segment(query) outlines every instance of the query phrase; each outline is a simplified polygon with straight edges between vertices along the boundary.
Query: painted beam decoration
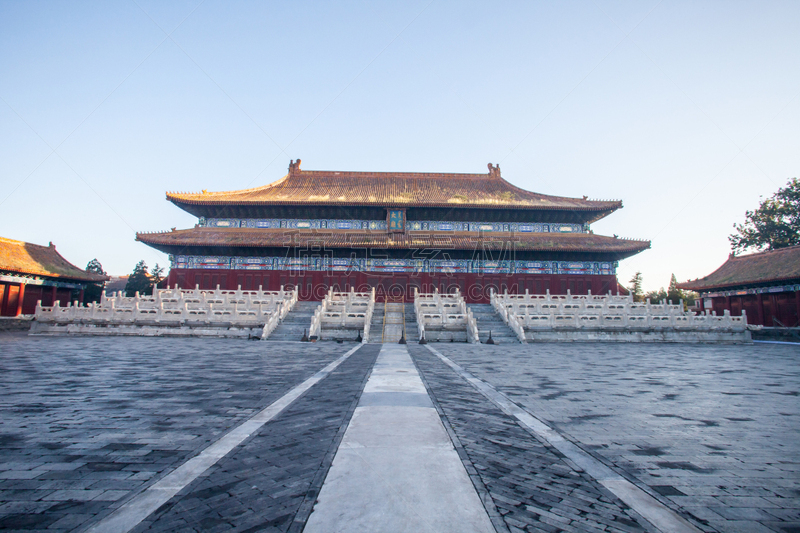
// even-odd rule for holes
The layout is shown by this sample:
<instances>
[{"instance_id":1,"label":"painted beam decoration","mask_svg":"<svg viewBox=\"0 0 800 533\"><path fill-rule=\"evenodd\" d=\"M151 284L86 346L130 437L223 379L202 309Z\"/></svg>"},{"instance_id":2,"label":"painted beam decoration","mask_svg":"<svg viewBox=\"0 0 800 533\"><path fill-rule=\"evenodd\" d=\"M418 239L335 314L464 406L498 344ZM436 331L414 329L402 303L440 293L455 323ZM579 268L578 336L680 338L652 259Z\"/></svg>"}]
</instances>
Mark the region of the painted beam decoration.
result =
<instances>
[{"instance_id":1,"label":"painted beam decoration","mask_svg":"<svg viewBox=\"0 0 800 533\"><path fill-rule=\"evenodd\" d=\"M612 275L616 273L617 262L597 261L568 261L470 260L445 260L414 258L410 259L361 258L303 257L262 257L170 255L171 268L180 269L204 269L259 270L285 270L306 271L396 273L469 273L492 274L562 274L585 275Z\"/></svg>"},{"instance_id":2,"label":"painted beam decoration","mask_svg":"<svg viewBox=\"0 0 800 533\"><path fill-rule=\"evenodd\" d=\"M589 224L555 223L480 222L442 221L406 221L402 210L390 210L390 218L395 212L396 228L390 228L391 218L387 220L351 220L329 219L275 219L199 218L199 227L220 228L288 229L329 229L350 230L433 231L476 232L537 233L585 233L589 231Z\"/></svg>"},{"instance_id":3,"label":"painted beam decoration","mask_svg":"<svg viewBox=\"0 0 800 533\"><path fill-rule=\"evenodd\" d=\"M700 296L704 298L724 297L763 294L769 294L785 292L796 292L800 291L800 284L791 284L787 285L780 285L742 289L723 291L700 292Z\"/></svg>"},{"instance_id":4,"label":"painted beam decoration","mask_svg":"<svg viewBox=\"0 0 800 533\"><path fill-rule=\"evenodd\" d=\"M15 283L30 285L62 288L69 289L82 289L85 285L80 283L57 281L58 280L47 279L37 276L25 276L17 274L0 274L0 282Z\"/></svg>"}]
</instances>

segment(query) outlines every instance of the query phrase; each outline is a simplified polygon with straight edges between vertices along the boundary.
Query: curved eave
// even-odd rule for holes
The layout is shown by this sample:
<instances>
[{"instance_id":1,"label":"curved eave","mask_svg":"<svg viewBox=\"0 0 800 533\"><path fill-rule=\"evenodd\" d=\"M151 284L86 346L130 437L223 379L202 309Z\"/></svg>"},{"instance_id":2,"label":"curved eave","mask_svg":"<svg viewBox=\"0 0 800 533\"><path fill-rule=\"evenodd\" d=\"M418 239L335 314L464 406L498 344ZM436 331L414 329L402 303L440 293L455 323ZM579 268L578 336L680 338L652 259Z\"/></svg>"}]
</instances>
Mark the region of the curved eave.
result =
<instances>
[{"instance_id":1,"label":"curved eave","mask_svg":"<svg viewBox=\"0 0 800 533\"><path fill-rule=\"evenodd\" d=\"M337 201L305 201L301 202L294 200L279 201L275 200L265 201L223 200L197 200L171 196L168 192L167 199L179 207L183 205L203 206L262 206L280 205L303 206L327 206L336 207L347 206L370 207L424 207L447 208L461 207L466 208L493 209L555 210L592 212L607 211L612 212L622 207L622 201L604 202L598 205L575 206L563 205L538 205L527 203L508 203L504 204L495 202L489 203L445 202L405 202Z\"/></svg>"},{"instance_id":2,"label":"curved eave","mask_svg":"<svg viewBox=\"0 0 800 533\"><path fill-rule=\"evenodd\" d=\"M66 282L68 281L80 283L101 283L109 280L110 278L106 276L88 276L63 274L33 269L16 269L0 268L0 272L6 271L12 273L40 278L49 278Z\"/></svg>"},{"instance_id":3,"label":"curved eave","mask_svg":"<svg viewBox=\"0 0 800 533\"><path fill-rule=\"evenodd\" d=\"M753 280L745 280L727 283L707 284L700 284L696 282L689 282L679 283L675 286L682 290L689 290L697 292L706 292L716 290L731 290L749 288L767 285L794 283L800 283L800 278L796 277L781 277L779 278L772 278Z\"/></svg>"},{"instance_id":4,"label":"curved eave","mask_svg":"<svg viewBox=\"0 0 800 533\"><path fill-rule=\"evenodd\" d=\"M412 232L394 235L381 231L317 230L265 230L245 228L196 228L184 230L156 233L137 233L137 240L169 254L176 249L196 247L261 248L270 247L302 247L312 243L323 242L326 248L363 248L404 249L433 248L466 250L483 249L550 252L604 253L613 255L619 260L650 248L650 241L628 240L590 234L558 234L552 233L530 234L455 232Z\"/></svg>"}]
</instances>

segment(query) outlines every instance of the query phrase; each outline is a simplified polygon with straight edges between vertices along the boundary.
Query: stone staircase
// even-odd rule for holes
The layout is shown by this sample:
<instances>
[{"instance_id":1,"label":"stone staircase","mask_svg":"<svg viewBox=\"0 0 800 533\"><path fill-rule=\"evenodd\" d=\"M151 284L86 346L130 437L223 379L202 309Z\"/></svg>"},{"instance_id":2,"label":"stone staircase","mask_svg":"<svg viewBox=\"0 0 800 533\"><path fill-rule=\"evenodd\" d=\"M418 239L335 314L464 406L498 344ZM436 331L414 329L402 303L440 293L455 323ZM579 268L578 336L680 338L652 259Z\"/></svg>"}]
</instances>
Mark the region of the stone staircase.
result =
<instances>
[{"instance_id":1,"label":"stone staircase","mask_svg":"<svg viewBox=\"0 0 800 533\"><path fill-rule=\"evenodd\" d=\"M370 331L369 336L366 342L373 343L382 343L384 320L384 304L376 302L374 308L372 318L370 325Z\"/></svg>"},{"instance_id":2,"label":"stone staircase","mask_svg":"<svg viewBox=\"0 0 800 533\"><path fill-rule=\"evenodd\" d=\"M502 319L496 312L491 304L467 304L476 320L480 341L484 344L489 336L489 332L491 331L492 338L496 344L517 344L520 342L513 330L504 323Z\"/></svg>"},{"instance_id":3,"label":"stone staircase","mask_svg":"<svg viewBox=\"0 0 800 533\"><path fill-rule=\"evenodd\" d=\"M409 343L415 343L419 341L419 332L414 305L413 303L405 303L405 329L406 341Z\"/></svg>"},{"instance_id":4,"label":"stone staircase","mask_svg":"<svg viewBox=\"0 0 800 533\"><path fill-rule=\"evenodd\" d=\"M311 320L315 311L322 302L316 301L309 301L305 302L297 302L292 310L287 315L283 321L266 340L270 341L301 341L305 330L306 334L310 328Z\"/></svg>"}]
</instances>

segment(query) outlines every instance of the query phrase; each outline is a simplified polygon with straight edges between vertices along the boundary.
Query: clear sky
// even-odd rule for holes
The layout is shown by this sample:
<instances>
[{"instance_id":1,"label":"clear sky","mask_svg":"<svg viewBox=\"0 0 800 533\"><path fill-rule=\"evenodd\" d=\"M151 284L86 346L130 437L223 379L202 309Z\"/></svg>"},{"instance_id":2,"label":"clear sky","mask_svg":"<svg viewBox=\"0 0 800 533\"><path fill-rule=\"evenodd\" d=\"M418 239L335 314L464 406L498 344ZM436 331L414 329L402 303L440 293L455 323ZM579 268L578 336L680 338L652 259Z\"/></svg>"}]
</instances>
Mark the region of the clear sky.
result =
<instances>
[{"instance_id":1,"label":"clear sky","mask_svg":"<svg viewBox=\"0 0 800 533\"><path fill-rule=\"evenodd\" d=\"M621 262L618 274L624 284L640 269L647 290L667 285L672 272L682 281L706 275L726 261L732 225L800 171L800 1L485 2L413 0L402 2L249 2L136 0L119 2L0 2L0 236L42 244L52 241L67 259L81 267L96 256L111 274L128 274L138 260L167 265L167 256L135 241L135 232L191 227L197 220L165 200L165 191L233 190L266 184L284 175L290 159L303 158L303 169L456 172L486 172L487 162L500 163L503 177L519 187L547 194L623 200L624 208L593 226L595 233L652 240L652 249Z\"/></svg>"}]
</instances>

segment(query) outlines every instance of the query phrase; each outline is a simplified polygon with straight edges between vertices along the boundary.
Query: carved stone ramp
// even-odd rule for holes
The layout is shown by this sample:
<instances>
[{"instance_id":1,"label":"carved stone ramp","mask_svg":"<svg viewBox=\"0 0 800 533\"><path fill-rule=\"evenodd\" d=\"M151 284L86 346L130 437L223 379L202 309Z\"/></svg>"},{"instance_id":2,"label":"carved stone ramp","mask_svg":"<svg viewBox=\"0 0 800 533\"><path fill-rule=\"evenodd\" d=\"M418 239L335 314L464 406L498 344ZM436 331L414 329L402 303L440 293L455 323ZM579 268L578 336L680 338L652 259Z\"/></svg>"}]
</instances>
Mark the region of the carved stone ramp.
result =
<instances>
[{"instance_id":1,"label":"carved stone ramp","mask_svg":"<svg viewBox=\"0 0 800 533\"><path fill-rule=\"evenodd\" d=\"M491 532L495 531L480 498L431 401L405 346L384 344L320 492L317 503L306 524L305 533L352 532L421 532L442 533Z\"/></svg>"}]
</instances>

